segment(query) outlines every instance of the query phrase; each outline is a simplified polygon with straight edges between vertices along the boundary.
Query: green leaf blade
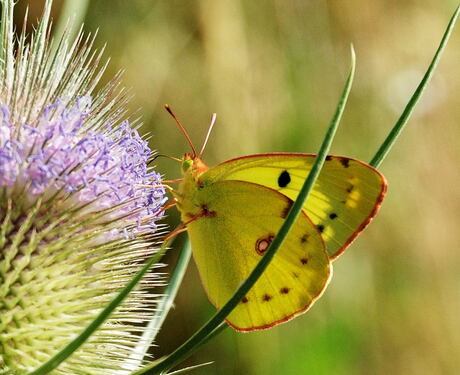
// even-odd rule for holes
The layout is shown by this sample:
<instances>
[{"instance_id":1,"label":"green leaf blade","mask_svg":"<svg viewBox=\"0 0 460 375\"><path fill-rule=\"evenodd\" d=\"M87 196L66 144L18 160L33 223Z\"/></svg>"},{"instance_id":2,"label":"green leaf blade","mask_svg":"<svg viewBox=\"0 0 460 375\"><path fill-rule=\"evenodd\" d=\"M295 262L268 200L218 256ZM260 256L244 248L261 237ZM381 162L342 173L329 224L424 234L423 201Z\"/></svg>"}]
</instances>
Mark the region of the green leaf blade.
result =
<instances>
[{"instance_id":1,"label":"green leaf blade","mask_svg":"<svg viewBox=\"0 0 460 375\"><path fill-rule=\"evenodd\" d=\"M421 97L435 70L438 64L452 33L459 15L460 13L460 5L459 5L452 16L446 29L436 52L424 76L406 106L403 112L391 131L378 150L372 159L369 164L376 168L380 166L406 125L417 103Z\"/></svg>"}]
</instances>

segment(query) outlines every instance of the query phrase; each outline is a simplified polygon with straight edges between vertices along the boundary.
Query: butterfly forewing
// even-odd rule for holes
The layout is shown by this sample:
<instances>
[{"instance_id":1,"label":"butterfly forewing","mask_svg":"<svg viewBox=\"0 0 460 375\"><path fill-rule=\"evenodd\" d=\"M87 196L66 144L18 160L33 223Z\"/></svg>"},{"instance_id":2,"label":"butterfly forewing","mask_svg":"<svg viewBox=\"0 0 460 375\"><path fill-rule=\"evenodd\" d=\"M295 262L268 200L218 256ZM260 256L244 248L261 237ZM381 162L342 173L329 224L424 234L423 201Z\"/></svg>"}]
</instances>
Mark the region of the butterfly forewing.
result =
<instances>
[{"instance_id":1,"label":"butterfly forewing","mask_svg":"<svg viewBox=\"0 0 460 375\"><path fill-rule=\"evenodd\" d=\"M196 207L202 207L204 214L188 225L188 232L192 243L193 253L203 284L212 303L219 309L230 298L260 260L282 224L292 204L292 199L269 188L253 183L229 180L212 183L196 191L192 199ZM301 214L279 251L262 276L226 320L235 328L241 330L263 329L288 320L296 315L305 311L321 293L327 284L331 273L329 258L326 252L323 240L316 227L305 214Z\"/></svg>"},{"instance_id":2,"label":"butterfly forewing","mask_svg":"<svg viewBox=\"0 0 460 375\"><path fill-rule=\"evenodd\" d=\"M362 162L348 158L336 156L328 156L314 187L304 206L304 210L318 229L324 239L329 256L333 259L340 255L351 242L364 228L376 214L386 191L386 180L377 170ZM252 182L271 188L294 200L313 164L315 155L306 154L262 154L248 156L227 161L211 169L202 175L202 180L206 183L213 183L217 181L232 180Z\"/></svg>"}]
</instances>

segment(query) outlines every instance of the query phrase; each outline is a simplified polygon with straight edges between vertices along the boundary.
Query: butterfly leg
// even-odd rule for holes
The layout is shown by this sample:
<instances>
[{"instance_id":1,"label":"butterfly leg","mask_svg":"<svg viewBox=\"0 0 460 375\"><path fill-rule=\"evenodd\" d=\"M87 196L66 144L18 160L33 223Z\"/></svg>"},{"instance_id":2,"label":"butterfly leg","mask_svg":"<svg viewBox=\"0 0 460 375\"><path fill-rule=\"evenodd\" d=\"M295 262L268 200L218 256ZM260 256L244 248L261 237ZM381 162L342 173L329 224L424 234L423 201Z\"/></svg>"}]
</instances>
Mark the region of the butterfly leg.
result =
<instances>
[{"instance_id":1,"label":"butterfly leg","mask_svg":"<svg viewBox=\"0 0 460 375\"><path fill-rule=\"evenodd\" d=\"M180 182L184 180L183 178L177 178L179 179L165 180L161 181L162 184L175 183Z\"/></svg>"},{"instance_id":2,"label":"butterfly leg","mask_svg":"<svg viewBox=\"0 0 460 375\"><path fill-rule=\"evenodd\" d=\"M184 222L178 226L164 238L164 241L166 241L179 234L187 230L187 225L189 224L200 217L204 216L200 213L191 218L191 219L185 222Z\"/></svg>"},{"instance_id":3,"label":"butterfly leg","mask_svg":"<svg viewBox=\"0 0 460 375\"><path fill-rule=\"evenodd\" d=\"M162 213L168 209L177 205L177 202L175 198L171 200L168 200L164 206L160 208L159 213ZM172 203L168 203L171 202L172 200Z\"/></svg>"},{"instance_id":4,"label":"butterfly leg","mask_svg":"<svg viewBox=\"0 0 460 375\"><path fill-rule=\"evenodd\" d=\"M139 184L135 186L137 187L144 188L164 188L170 191L174 191L174 190L171 186L164 184L158 184L154 185L146 184Z\"/></svg>"},{"instance_id":5,"label":"butterfly leg","mask_svg":"<svg viewBox=\"0 0 460 375\"><path fill-rule=\"evenodd\" d=\"M180 233L181 233L187 230L187 225L196 220L203 217L212 217L216 215L217 214L213 211L209 210L207 206L203 204L201 208L201 211L194 215L190 214L188 214L190 218L190 219L184 222L178 226L171 232L166 236L164 240L166 241ZM176 205L176 203L175 203L171 205Z\"/></svg>"},{"instance_id":6,"label":"butterfly leg","mask_svg":"<svg viewBox=\"0 0 460 375\"><path fill-rule=\"evenodd\" d=\"M170 240L172 238L183 232L187 231L187 228L181 228L177 227L176 229L171 232L167 235L165 236L164 240L165 242Z\"/></svg>"}]
</instances>

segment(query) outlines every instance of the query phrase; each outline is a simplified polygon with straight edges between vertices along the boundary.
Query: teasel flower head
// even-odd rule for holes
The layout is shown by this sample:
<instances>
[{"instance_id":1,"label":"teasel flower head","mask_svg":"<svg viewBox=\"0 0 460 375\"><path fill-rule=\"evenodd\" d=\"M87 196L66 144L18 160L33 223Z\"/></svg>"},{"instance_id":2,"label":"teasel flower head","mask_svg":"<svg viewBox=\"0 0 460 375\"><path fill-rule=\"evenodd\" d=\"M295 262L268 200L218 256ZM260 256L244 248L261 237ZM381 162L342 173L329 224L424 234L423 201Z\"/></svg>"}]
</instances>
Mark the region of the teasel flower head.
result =
<instances>
[{"instance_id":1,"label":"teasel flower head","mask_svg":"<svg viewBox=\"0 0 460 375\"><path fill-rule=\"evenodd\" d=\"M102 51L96 52L92 48L94 37L79 33L74 41L66 32L54 48L50 38L50 15L51 1L46 1L42 18L32 35L15 35L13 24L14 0L1 0L2 12L0 35L0 334L0 374L24 373L36 368L61 349L86 327L140 267L145 257L154 253L162 230L157 224L165 198L159 175L146 166L153 154L147 143L136 131L137 121L131 121L125 106L130 97L119 85L118 76L96 94L94 90L105 68L101 62ZM55 370L52 374L122 374L133 365L130 361L133 348L138 344L146 319L150 318L155 306L155 287L161 283L161 276L155 268L150 274L83 346Z\"/></svg>"}]
</instances>

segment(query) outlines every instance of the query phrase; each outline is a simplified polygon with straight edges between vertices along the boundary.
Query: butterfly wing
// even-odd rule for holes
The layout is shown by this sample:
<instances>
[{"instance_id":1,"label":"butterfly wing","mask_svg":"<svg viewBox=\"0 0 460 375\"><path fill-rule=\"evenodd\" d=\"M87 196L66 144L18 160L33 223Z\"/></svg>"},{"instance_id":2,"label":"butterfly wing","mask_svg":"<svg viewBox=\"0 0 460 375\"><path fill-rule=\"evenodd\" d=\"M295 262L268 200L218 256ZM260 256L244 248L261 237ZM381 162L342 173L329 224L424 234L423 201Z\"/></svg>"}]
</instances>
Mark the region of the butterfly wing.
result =
<instances>
[{"instance_id":1,"label":"butterfly wing","mask_svg":"<svg viewBox=\"0 0 460 375\"><path fill-rule=\"evenodd\" d=\"M349 158L336 156L328 156L315 185L304 206L304 210L322 234L329 256L333 259L342 253L354 239L367 225L378 211L386 191L386 180L378 171L363 162ZM227 161L209 170L200 176L201 182L206 185L225 180L236 180L256 183L278 191L290 198L295 200L302 185L313 164L315 156L310 154L292 154L275 153L269 154L252 155Z\"/></svg>"},{"instance_id":2,"label":"butterfly wing","mask_svg":"<svg viewBox=\"0 0 460 375\"><path fill-rule=\"evenodd\" d=\"M282 224L292 204L292 200L276 191L256 184L238 181L220 181L196 190L187 203L193 202L196 212L183 212L183 216L191 217L198 214L198 218L189 223L187 227L192 246L194 257L205 289L211 302L219 309L233 295L237 288L247 277L259 261ZM290 319L307 310L324 289L331 275L331 267L321 235L306 215L302 212L282 246L264 273L227 319L228 323L238 330L247 331L267 328Z\"/></svg>"}]
</instances>

